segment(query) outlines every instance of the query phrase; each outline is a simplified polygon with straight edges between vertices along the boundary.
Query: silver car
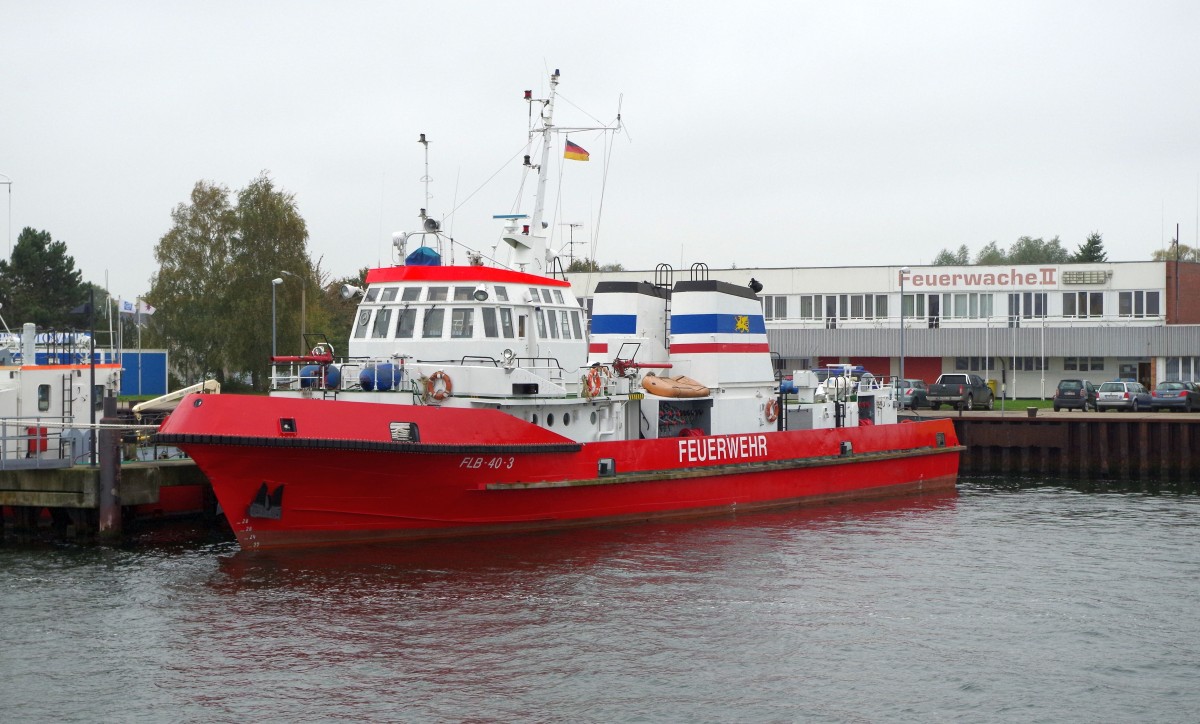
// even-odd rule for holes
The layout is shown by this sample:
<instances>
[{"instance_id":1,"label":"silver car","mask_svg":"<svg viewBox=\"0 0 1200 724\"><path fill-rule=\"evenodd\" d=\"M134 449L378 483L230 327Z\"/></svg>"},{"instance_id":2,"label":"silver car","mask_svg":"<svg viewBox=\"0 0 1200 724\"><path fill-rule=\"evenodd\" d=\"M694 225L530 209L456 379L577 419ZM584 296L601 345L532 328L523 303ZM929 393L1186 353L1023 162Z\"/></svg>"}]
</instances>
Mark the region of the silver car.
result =
<instances>
[{"instance_id":1,"label":"silver car","mask_svg":"<svg viewBox=\"0 0 1200 724\"><path fill-rule=\"evenodd\" d=\"M1118 380L1103 383L1099 389L1097 403L1097 409L1102 412L1110 409L1132 411L1151 410L1151 394L1141 383L1130 380Z\"/></svg>"}]
</instances>

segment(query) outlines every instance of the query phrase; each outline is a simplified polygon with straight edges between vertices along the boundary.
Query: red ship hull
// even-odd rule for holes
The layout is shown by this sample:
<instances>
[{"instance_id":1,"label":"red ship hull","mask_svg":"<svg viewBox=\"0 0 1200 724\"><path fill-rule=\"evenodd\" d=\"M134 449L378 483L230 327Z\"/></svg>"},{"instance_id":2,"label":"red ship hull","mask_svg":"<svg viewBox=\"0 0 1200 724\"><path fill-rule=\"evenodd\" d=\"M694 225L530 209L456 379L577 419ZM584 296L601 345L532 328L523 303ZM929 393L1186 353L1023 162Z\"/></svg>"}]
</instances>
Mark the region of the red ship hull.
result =
<instances>
[{"instance_id":1,"label":"red ship hull","mask_svg":"<svg viewBox=\"0 0 1200 724\"><path fill-rule=\"evenodd\" d=\"M686 438L579 443L498 411L280 398L207 395L187 397L162 427L159 439L185 448L205 473L243 549L318 544L457 536L550 529L659 518L710 515L735 511L953 490L956 483L960 449L950 420L843 429L755 433ZM395 442L390 431L397 422L411 423L419 430L419 442Z\"/></svg>"}]
</instances>

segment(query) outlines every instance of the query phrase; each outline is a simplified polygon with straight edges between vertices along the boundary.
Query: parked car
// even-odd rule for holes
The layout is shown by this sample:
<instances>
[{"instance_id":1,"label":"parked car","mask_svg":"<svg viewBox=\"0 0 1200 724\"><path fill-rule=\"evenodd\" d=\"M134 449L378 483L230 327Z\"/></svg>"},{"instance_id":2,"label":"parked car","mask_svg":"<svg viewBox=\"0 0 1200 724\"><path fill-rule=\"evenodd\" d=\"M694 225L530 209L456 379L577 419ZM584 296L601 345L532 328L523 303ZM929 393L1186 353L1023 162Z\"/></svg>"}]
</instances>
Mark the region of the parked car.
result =
<instances>
[{"instance_id":1,"label":"parked car","mask_svg":"<svg viewBox=\"0 0 1200 724\"><path fill-rule=\"evenodd\" d=\"M1097 408L1101 412L1111 409L1133 411L1148 410L1151 406L1152 397L1147 389L1141 383L1131 380L1116 380L1103 383L1099 389Z\"/></svg>"},{"instance_id":2,"label":"parked car","mask_svg":"<svg viewBox=\"0 0 1200 724\"><path fill-rule=\"evenodd\" d=\"M1186 381L1166 381L1158 383L1152 393L1151 409L1157 411L1167 409L1175 409L1190 412L1196 409L1200 409L1200 390L1194 382Z\"/></svg>"},{"instance_id":3,"label":"parked car","mask_svg":"<svg viewBox=\"0 0 1200 724\"><path fill-rule=\"evenodd\" d=\"M950 404L959 409L971 410L978 406L991 410L994 405L994 397L989 386L979 375L956 373L944 373L928 388L927 395L931 409L938 410L942 404Z\"/></svg>"},{"instance_id":4,"label":"parked car","mask_svg":"<svg viewBox=\"0 0 1200 724\"><path fill-rule=\"evenodd\" d=\"M927 398L928 386L924 380L918 379L895 379L894 384L896 388L897 398L900 404L901 409L916 409L920 407L928 407L929 403Z\"/></svg>"},{"instance_id":5,"label":"parked car","mask_svg":"<svg viewBox=\"0 0 1200 724\"><path fill-rule=\"evenodd\" d=\"M1096 387L1086 380L1078 379L1063 379L1058 383L1053 400L1053 410L1057 412L1061 409L1079 409L1085 412L1097 409L1098 392Z\"/></svg>"}]
</instances>

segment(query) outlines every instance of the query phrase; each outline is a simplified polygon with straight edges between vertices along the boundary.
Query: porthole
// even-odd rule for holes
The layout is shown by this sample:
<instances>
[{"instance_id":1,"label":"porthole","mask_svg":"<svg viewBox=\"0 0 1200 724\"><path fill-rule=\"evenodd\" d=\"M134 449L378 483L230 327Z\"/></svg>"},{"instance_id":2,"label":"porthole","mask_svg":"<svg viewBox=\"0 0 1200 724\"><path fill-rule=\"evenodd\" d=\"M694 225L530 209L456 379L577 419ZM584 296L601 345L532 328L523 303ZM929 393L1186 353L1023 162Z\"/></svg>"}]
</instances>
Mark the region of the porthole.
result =
<instances>
[{"instance_id":1,"label":"porthole","mask_svg":"<svg viewBox=\"0 0 1200 724\"><path fill-rule=\"evenodd\" d=\"M553 413L549 413L547 416L547 426L549 427L553 427L554 423L554 417Z\"/></svg>"},{"instance_id":2,"label":"porthole","mask_svg":"<svg viewBox=\"0 0 1200 724\"><path fill-rule=\"evenodd\" d=\"M538 423L538 416L536 413L531 416L531 420L532 424L537 425Z\"/></svg>"},{"instance_id":3,"label":"porthole","mask_svg":"<svg viewBox=\"0 0 1200 724\"><path fill-rule=\"evenodd\" d=\"M562 424L565 426L569 426L570 422L570 413L564 413L563 415Z\"/></svg>"},{"instance_id":4,"label":"porthole","mask_svg":"<svg viewBox=\"0 0 1200 724\"><path fill-rule=\"evenodd\" d=\"M597 423L598 417L597 412L593 410L590 415L591 424L595 425Z\"/></svg>"}]
</instances>

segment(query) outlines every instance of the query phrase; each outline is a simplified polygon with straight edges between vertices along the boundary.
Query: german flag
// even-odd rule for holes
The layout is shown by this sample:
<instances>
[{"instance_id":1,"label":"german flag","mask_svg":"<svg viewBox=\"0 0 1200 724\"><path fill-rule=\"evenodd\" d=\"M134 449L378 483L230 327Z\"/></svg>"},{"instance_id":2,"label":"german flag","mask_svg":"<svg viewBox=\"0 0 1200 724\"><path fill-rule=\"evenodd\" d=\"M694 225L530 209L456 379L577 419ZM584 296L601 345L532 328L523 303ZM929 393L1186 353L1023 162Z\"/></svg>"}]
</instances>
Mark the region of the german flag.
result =
<instances>
[{"instance_id":1,"label":"german flag","mask_svg":"<svg viewBox=\"0 0 1200 724\"><path fill-rule=\"evenodd\" d=\"M589 153L580 146L572 142L568 139L565 143L564 154L564 158L573 160L584 161L589 161Z\"/></svg>"}]
</instances>

